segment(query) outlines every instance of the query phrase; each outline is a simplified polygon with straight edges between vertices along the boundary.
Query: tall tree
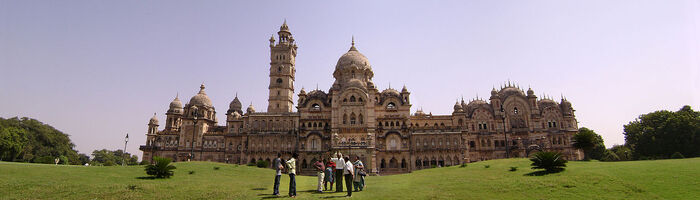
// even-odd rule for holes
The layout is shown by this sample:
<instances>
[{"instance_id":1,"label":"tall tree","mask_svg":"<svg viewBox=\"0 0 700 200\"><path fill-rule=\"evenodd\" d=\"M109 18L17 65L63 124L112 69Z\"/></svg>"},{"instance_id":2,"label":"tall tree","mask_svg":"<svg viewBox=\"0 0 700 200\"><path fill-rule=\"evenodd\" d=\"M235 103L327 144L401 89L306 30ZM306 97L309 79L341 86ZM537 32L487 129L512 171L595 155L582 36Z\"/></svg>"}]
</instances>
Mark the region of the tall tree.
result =
<instances>
[{"instance_id":1,"label":"tall tree","mask_svg":"<svg viewBox=\"0 0 700 200\"><path fill-rule=\"evenodd\" d=\"M601 136L597 134L592 130L585 127L581 127L578 133L573 136L574 141L573 146L584 151L584 160L590 160L594 149L602 147L603 151L596 155L597 159L600 159L605 149L602 138Z\"/></svg>"},{"instance_id":2,"label":"tall tree","mask_svg":"<svg viewBox=\"0 0 700 200\"><path fill-rule=\"evenodd\" d=\"M626 142L626 146L632 150L632 155L635 159L656 158L669 158L673 153L678 152L687 157L694 157L700 155L700 136L697 135L700 133L700 112L695 111L689 106L684 106L678 111L674 112L663 110L641 115L638 118L624 126L624 133Z\"/></svg>"},{"instance_id":3,"label":"tall tree","mask_svg":"<svg viewBox=\"0 0 700 200\"><path fill-rule=\"evenodd\" d=\"M22 161L27 162L52 163L55 158L63 157L62 162L67 162L71 164L81 164L77 152L73 149L75 145L71 141L68 135L63 133L49 125L43 123L37 120L24 117L20 119L16 117L7 119L0 118L0 156L2 156L2 160ZM21 148L18 152L17 148Z\"/></svg>"}]
</instances>

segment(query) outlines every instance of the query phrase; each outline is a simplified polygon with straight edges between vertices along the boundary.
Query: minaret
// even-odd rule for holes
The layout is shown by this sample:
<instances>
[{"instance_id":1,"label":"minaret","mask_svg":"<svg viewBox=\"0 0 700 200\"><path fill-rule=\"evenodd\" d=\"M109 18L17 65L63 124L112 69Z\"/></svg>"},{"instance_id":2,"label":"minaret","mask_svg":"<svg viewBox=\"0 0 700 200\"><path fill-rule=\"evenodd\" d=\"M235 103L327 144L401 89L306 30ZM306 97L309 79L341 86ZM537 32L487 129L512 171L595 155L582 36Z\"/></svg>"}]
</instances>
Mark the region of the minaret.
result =
<instances>
[{"instance_id":1,"label":"minaret","mask_svg":"<svg viewBox=\"0 0 700 200\"><path fill-rule=\"evenodd\" d=\"M274 36L270 38L271 57L270 68L270 75L268 107L267 111L271 113L279 113L292 112L293 103L295 72L295 60L297 47L285 20L278 33L279 42L275 43Z\"/></svg>"}]
</instances>

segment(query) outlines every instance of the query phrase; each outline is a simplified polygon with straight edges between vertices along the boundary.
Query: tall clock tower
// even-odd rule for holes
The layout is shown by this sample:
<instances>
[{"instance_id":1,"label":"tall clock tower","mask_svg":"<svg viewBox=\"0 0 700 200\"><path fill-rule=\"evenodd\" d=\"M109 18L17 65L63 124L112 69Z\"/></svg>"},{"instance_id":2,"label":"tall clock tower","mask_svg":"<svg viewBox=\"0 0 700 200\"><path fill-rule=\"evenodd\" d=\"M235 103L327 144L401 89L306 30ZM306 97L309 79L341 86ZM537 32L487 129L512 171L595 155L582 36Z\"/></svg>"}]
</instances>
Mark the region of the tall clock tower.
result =
<instances>
[{"instance_id":1,"label":"tall clock tower","mask_svg":"<svg viewBox=\"0 0 700 200\"><path fill-rule=\"evenodd\" d=\"M278 40L277 44L273 35L270 39L270 60L270 74L268 107L267 112L272 113L279 113L292 112L293 104L295 73L295 59L297 51L297 46L293 37L285 20L278 33Z\"/></svg>"}]
</instances>

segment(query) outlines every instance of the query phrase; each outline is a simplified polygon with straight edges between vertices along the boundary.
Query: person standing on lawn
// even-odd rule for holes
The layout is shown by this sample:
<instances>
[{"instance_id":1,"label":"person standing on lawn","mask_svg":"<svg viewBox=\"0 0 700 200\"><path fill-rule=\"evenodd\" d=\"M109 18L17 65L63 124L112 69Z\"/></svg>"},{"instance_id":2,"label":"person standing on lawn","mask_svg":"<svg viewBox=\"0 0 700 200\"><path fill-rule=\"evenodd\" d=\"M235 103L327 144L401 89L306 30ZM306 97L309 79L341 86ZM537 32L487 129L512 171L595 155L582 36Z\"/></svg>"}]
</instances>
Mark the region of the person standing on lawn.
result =
<instances>
[{"instance_id":1,"label":"person standing on lawn","mask_svg":"<svg viewBox=\"0 0 700 200\"><path fill-rule=\"evenodd\" d=\"M289 196L293 198L295 198L297 194L296 193L296 183L295 179L296 171L296 160L298 157L298 153L295 152L290 159L286 162L289 174L290 179L289 190Z\"/></svg>"},{"instance_id":2,"label":"person standing on lawn","mask_svg":"<svg viewBox=\"0 0 700 200\"><path fill-rule=\"evenodd\" d=\"M324 180L325 172L325 165L319 158L314 164L315 169L316 169L318 180L317 192L322 193L322 187Z\"/></svg>"},{"instance_id":3,"label":"person standing on lawn","mask_svg":"<svg viewBox=\"0 0 700 200\"><path fill-rule=\"evenodd\" d=\"M346 161L342 158L342 154L339 152L336 153L336 158L331 158L331 161L335 163L336 164L336 168L335 174L336 172L336 177L334 181L336 182L336 192L343 192L343 177L344 171L343 173L345 162Z\"/></svg>"},{"instance_id":4,"label":"person standing on lawn","mask_svg":"<svg viewBox=\"0 0 700 200\"><path fill-rule=\"evenodd\" d=\"M281 180L282 171L284 168L282 164L281 155L280 153L277 153L277 158L275 158L272 165L275 170L276 168L276 174L274 182L273 191L273 195L280 196L279 192L280 178Z\"/></svg>"},{"instance_id":5,"label":"person standing on lawn","mask_svg":"<svg viewBox=\"0 0 700 200\"><path fill-rule=\"evenodd\" d=\"M346 163L344 164L344 168L343 172L345 177L345 181L347 192L347 197L351 197L352 195L352 187L354 176L354 168L352 163L349 159L349 157L345 157L344 160L346 160Z\"/></svg>"},{"instance_id":6,"label":"person standing on lawn","mask_svg":"<svg viewBox=\"0 0 700 200\"><path fill-rule=\"evenodd\" d=\"M325 172L324 189L325 190L331 191L333 187L334 179L333 175L333 171L335 168L335 163L334 163L331 161L326 161L324 158L324 160L326 164ZM330 189L328 189L327 184L328 183L330 183Z\"/></svg>"},{"instance_id":7,"label":"person standing on lawn","mask_svg":"<svg viewBox=\"0 0 700 200\"><path fill-rule=\"evenodd\" d=\"M355 192L362 191L364 187L364 179L366 175L366 173L364 170L364 166L361 160L359 160L359 156L355 156L354 159L355 160L353 164L355 169L355 175L353 180L354 184L353 184Z\"/></svg>"}]
</instances>

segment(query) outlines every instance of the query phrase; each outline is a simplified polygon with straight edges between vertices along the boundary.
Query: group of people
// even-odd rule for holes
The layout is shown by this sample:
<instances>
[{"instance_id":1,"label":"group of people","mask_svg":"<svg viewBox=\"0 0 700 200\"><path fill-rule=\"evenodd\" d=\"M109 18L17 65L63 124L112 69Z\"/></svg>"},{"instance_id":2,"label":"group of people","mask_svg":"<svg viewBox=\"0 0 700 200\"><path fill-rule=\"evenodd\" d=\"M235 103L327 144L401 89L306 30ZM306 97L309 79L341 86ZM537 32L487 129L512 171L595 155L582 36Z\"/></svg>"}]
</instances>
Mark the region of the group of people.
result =
<instances>
[{"instance_id":1,"label":"group of people","mask_svg":"<svg viewBox=\"0 0 700 200\"><path fill-rule=\"evenodd\" d=\"M352 197L353 188L355 192L362 191L365 186L365 175L366 177L365 166L358 156L354 156L354 160L350 161L350 156L343 156L340 152L336 152L334 156L330 158L330 160L324 158L313 163L318 179L317 192L321 193L324 191L332 191L334 182L336 185L336 192L343 192L343 179L344 177L347 193L347 197ZM296 182L295 178L296 174L296 160L298 157L298 153L293 153L291 158L285 162L281 160L281 153L277 153L277 157L273 162L273 168L276 169L276 173L273 192L273 195L280 196L279 189L280 180L283 170L286 170L290 178L289 189L289 196L293 198L296 197Z\"/></svg>"}]
</instances>

